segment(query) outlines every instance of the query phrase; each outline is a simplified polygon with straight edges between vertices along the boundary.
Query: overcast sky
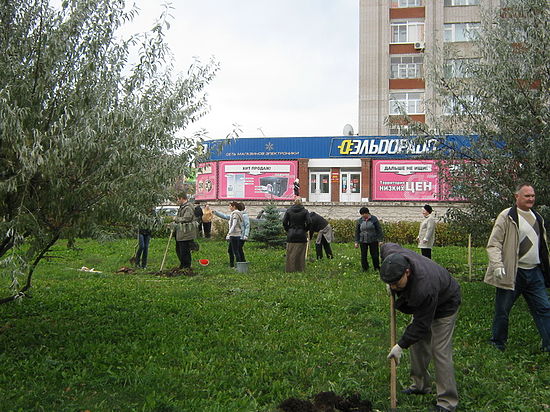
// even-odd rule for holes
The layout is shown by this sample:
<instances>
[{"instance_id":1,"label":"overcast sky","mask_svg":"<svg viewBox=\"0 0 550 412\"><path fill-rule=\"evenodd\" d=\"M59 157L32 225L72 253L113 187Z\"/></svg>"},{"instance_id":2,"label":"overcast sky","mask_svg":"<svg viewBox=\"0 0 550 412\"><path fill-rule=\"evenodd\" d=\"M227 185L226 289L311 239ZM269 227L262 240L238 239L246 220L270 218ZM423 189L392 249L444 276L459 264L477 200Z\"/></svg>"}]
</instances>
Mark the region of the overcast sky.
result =
<instances>
[{"instance_id":1,"label":"overcast sky","mask_svg":"<svg viewBox=\"0 0 550 412\"><path fill-rule=\"evenodd\" d=\"M341 135L344 124L349 123L357 130L358 86L358 0L172 0L172 18L167 40L175 56L175 64L178 71L185 73L194 56L205 62L214 57L222 66L215 79L207 88L210 111L199 123L190 127L184 134L189 134L203 127L211 138L223 138L231 130L234 123L240 124L242 137L322 136ZM161 13L163 0L133 0L142 11L133 23L138 31L149 29Z\"/></svg>"}]
</instances>

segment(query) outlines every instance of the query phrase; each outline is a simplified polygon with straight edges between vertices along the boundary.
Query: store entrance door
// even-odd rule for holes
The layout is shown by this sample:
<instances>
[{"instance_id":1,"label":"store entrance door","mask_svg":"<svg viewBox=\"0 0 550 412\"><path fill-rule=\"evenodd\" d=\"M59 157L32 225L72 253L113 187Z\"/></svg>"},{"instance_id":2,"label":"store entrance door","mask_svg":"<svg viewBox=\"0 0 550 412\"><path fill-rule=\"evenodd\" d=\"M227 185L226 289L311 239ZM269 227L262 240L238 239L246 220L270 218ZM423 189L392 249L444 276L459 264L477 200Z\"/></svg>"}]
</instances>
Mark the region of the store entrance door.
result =
<instances>
[{"instance_id":1,"label":"store entrance door","mask_svg":"<svg viewBox=\"0 0 550 412\"><path fill-rule=\"evenodd\" d=\"M309 197L310 201L315 202L330 202L330 172L318 172L312 171L309 176L310 186L310 190Z\"/></svg>"},{"instance_id":2,"label":"store entrance door","mask_svg":"<svg viewBox=\"0 0 550 412\"><path fill-rule=\"evenodd\" d=\"M340 178L340 202L361 202L361 177L360 172L342 171Z\"/></svg>"}]
</instances>

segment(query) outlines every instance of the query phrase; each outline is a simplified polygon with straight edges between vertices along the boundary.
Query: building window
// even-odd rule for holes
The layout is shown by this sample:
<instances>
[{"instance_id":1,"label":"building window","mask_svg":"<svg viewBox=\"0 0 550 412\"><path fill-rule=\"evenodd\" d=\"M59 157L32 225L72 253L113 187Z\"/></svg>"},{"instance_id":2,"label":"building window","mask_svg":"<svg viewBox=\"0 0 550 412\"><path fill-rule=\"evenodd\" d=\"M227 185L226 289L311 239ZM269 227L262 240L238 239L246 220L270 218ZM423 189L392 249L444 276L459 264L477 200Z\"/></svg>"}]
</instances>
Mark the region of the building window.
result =
<instances>
[{"instance_id":1,"label":"building window","mask_svg":"<svg viewBox=\"0 0 550 412\"><path fill-rule=\"evenodd\" d=\"M391 4L390 7L393 8L401 8L414 7L418 7L423 6L423 0L391 0Z\"/></svg>"},{"instance_id":2,"label":"building window","mask_svg":"<svg viewBox=\"0 0 550 412\"><path fill-rule=\"evenodd\" d=\"M480 23L451 23L447 24L444 24L444 42L461 42L472 41L480 27Z\"/></svg>"},{"instance_id":3,"label":"building window","mask_svg":"<svg viewBox=\"0 0 550 412\"><path fill-rule=\"evenodd\" d=\"M389 98L389 107L390 115L395 115L406 114L410 115L415 114L424 114L423 92L397 92L395 93L391 92Z\"/></svg>"},{"instance_id":4,"label":"building window","mask_svg":"<svg viewBox=\"0 0 550 412\"><path fill-rule=\"evenodd\" d=\"M477 99L472 95L464 95L459 98L449 96L444 100L443 109L443 115L464 115L469 112L474 113L480 113L479 109L477 106L479 103Z\"/></svg>"},{"instance_id":5,"label":"building window","mask_svg":"<svg viewBox=\"0 0 550 412\"><path fill-rule=\"evenodd\" d=\"M423 55L407 55L405 56L392 56L390 59L390 79L396 79L423 78Z\"/></svg>"},{"instance_id":6,"label":"building window","mask_svg":"<svg viewBox=\"0 0 550 412\"><path fill-rule=\"evenodd\" d=\"M416 21L405 21L401 22L391 22L391 43L412 43L422 41L424 41L424 23Z\"/></svg>"},{"instance_id":7,"label":"building window","mask_svg":"<svg viewBox=\"0 0 550 412\"><path fill-rule=\"evenodd\" d=\"M480 0L445 0L444 2L444 6L465 6L478 5L480 4Z\"/></svg>"},{"instance_id":8,"label":"building window","mask_svg":"<svg viewBox=\"0 0 550 412\"><path fill-rule=\"evenodd\" d=\"M469 58L465 59L449 59L445 61L444 72L446 78L460 78L471 77L472 73L472 67L480 62L480 59L476 58Z\"/></svg>"}]
</instances>

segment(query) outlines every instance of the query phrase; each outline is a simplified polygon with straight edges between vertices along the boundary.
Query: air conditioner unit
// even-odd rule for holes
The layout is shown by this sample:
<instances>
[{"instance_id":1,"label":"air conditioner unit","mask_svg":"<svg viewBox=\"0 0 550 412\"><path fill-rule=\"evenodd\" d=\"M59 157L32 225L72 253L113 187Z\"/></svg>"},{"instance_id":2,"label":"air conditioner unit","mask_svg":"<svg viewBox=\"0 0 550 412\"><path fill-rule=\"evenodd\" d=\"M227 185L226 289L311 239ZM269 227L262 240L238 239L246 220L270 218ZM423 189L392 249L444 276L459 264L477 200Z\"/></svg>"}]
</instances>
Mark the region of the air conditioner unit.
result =
<instances>
[{"instance_id":1,"label":"air conditioner unit","mask_svg":"<svg viewBox=\"0 0 550 412\"><path fill-rule=\"evenodd\" d=\"M417 50L424 50L425 48L425 42L415 42L414 44L414 48Z\"/></svg>"}]
</instances>

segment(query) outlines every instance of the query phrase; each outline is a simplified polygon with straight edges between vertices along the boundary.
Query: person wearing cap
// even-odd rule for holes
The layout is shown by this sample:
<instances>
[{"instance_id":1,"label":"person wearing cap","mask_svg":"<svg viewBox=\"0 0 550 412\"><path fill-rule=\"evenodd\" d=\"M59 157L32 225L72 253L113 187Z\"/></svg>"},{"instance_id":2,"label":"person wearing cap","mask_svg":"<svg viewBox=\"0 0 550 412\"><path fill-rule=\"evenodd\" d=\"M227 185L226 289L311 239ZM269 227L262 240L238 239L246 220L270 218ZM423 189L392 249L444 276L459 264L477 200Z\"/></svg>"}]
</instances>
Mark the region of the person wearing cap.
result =
<instances>
[{"instance_id":1,"label":"person wearing cap","mask_svg":"<svg viewBox=\"0 0 550 412\"><path fill-rule=\"evenodd\" d=\"M421 395L431 392L431 377L428 371L429 362L434 359L437 401L434 411L454 411L458 403L458 395L452 355L452 336L461 299L460 288L456 280L452 278L447 270L433 261L395 243L386 243L381 246L381 256L383 260L380 271L380 277L389 287L396 300L395 305L396 309L407 314L412 314L412 320L397 343L388 354L388 359L394 358L398 365L403 349L410 349L412 384L401 392L408 395Z\"/></svg>"},{"instance_id":2,"label":"person wearing cap","mask_svg":"<svg viewBox=\"0 0 550 412\"><path fill-rule=\"evenodd\" d=\"M370 214L368 207L361 207L358 213L362 216L356 221L355 236L355 248L361 247L361 263L363 271L368 271L369 267L368 260L368 251L370 250L371 259L375 270L379 270L380 266L379 251L379 244L383 239L383 230L377 217Z\"/></svg>"},{"instance_id":3,"label":"person wearing cap","mask_svg":"<svg viewBox=\"0 0 550 412\"><path fill-rule=\"evenodd\" d=\"M434 244L435 238L435 220L432 214L433 208L427 204L422 207L422 215L424 216L424 220L421 222L417 239L418 243L418 248L420 248L422 255L426 257L431 259L431 254L432 248Z\"/></svg>"}]
</instances>

